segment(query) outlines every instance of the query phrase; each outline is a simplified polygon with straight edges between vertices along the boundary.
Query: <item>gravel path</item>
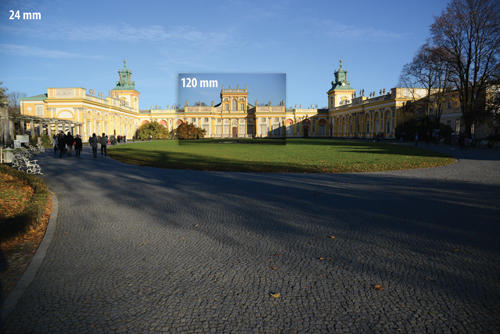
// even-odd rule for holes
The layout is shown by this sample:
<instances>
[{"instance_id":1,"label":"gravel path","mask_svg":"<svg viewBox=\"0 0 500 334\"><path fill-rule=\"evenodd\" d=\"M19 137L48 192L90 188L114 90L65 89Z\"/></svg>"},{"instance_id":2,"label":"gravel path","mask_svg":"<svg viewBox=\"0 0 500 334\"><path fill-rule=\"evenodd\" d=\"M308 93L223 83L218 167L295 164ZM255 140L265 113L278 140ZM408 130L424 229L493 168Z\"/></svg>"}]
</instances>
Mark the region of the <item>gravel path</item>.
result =
<instances>
[{"instance_id":1,"label":"gravel path","mask_svg":"<svg viewBox=\"0 0 500 334\"><path fill-rule=\"evenodd\" d=\"M3 322L4 333L159 333L163 332L206 333L252 332L275 333L500 333L500 151L484 150L451 151L449 146L432 147L457 157L457 163L438 168L374 173L342 174L263 174L167 170L132 166L99 156L93 159L87 147L83 157L60 158L50 154L37 156L44 172L42 176L59 200L57 226L43 263L32 282Z\"/></svg>"}]
</instances>

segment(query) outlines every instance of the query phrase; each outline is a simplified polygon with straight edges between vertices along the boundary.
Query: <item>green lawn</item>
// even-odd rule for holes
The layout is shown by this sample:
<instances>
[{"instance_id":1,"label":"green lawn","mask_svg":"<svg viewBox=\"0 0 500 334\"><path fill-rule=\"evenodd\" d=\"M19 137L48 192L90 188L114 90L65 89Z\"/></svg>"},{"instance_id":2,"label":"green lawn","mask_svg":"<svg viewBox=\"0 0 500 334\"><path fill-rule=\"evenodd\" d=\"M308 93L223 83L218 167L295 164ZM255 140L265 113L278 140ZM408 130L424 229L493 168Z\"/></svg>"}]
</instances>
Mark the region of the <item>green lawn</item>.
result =
<instances>
[{"instance_id":1,"label":"green lawn","mask_svg":"<svg viewBox=\"0 0 500 334\"><path fill-rule=\"evenodd\" d=\"M321 139L253 140L241 140L237 144L235 140L221 139L206 139L189 141L163 141L141 142L126 145L108 146L108 152L111 157L120 161L136 165L163 168L186 169L221 171L300 173L333 173L379 171L421 168L440 166L452 163L455 159L446 155L428 150L391 144L354 141Z\"/></svg>"}]
</instances>

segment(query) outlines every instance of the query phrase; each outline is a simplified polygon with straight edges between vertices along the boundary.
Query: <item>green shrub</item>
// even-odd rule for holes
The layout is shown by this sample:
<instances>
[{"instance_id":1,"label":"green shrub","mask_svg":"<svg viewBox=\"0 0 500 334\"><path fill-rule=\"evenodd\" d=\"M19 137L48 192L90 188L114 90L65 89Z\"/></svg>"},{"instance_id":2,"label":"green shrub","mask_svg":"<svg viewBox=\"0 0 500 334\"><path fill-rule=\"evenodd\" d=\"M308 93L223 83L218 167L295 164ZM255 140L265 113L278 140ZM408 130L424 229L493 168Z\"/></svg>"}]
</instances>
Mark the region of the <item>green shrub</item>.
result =
<instances>
[{"instance_id":1,"label":"green shrub","mask_svg":"<svg viewBox=\"0 0 500 334\"><path fill-rule=\"evenodd\" d=\"M36 146L38 143L38 137L41 137L42 139L42 145L47 148L51 148L51 144L52 138L47 135L48 134L43 133L42 135L38 135L29 138L29 143L34 146Z\"/></svg>"},{"instance_id":2,"label":"green shrub","mask_svg":"<svg viewBox=\"0 0 500 334\"><path fill-rule=\"evenodd\" d=\"M31 227L35 227L39 225L44 215L44 211L48 200L49 193L48 188L44 181L37 176L19 171L4 164L0 164L0 173L10 175L27 184L33 189L34 193L32 197L22 212L15 216L8 218L3 221L0 221L0 241L7 240L23 234Z\"/></svg>"},{"instance_id":3,"label":"green shrub","mask_svg":"<svg viewBox=\"0 0 500 334\"><path fill-rule=\"evenodd\" d=\"M146 123L140 126L137 132L137 135L140 139L145 140L149 139L150 134L151 135L153 139L167 139L169 136L166 128L155 120L154 121Z\"/></svg>"}]
</instances>

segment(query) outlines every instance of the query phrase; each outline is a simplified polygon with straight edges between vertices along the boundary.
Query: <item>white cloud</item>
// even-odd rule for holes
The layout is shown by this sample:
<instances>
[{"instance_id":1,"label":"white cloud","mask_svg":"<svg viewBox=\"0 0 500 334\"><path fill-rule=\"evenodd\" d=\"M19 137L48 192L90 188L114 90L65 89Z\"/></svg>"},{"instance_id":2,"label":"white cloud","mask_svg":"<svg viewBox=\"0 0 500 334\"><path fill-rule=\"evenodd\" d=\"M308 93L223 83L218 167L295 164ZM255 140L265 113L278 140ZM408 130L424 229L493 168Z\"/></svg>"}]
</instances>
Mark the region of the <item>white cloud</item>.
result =
<instances>
[{"instance_id":1,"label":"white cloud","mask_svg":"<svg viewBox=\"0 0 500 334\"><path fill-rule=\"evenodd\" d=\"M309 18L301 20L301 22L305 28L303 33L308 34L315 35L323 37L325 35L338 40L357 41L377 41L400 40L406 37L406 35L371 27L358 27L342 24L336 21L330 20L319 20L316 18Z\"/></svg>"},{"instance_id":2,"label":"white cloud","mask_svg":"<svg viewBox=\"0 0 500 334\"><path fill-rule=\"evenodd\" d=\"M0 52L5 53L10 55L25 56L32 57L55 58L80 58L97 59L102 57L97 55L95 56L88 56L71 53L61 51L44 49L42 48L18 45L8 44L0 44Z\"/></svg>"},{"instance_id":3,"label":"white cloud","mask_svg":"<svg viewBox=\"0 0 500 334\"><path fill-rule=\"evenodd\" d=\"M190 26L178 26L171 29L167 29L163 26L159 25L153 25L136 27L126 23L111 25L102 24L92 25L73 24L65 22L61 23L48 23L37 29L29 28L20 28L4 25L0 25L0 31L9 34L28 36L34 38L80 41L116 41L137 42L148 41L146 42L173 41L186 41L204 43L223 43L230 38L227 33L202 32L195 28Z\"/></svg>"}]
</instances>

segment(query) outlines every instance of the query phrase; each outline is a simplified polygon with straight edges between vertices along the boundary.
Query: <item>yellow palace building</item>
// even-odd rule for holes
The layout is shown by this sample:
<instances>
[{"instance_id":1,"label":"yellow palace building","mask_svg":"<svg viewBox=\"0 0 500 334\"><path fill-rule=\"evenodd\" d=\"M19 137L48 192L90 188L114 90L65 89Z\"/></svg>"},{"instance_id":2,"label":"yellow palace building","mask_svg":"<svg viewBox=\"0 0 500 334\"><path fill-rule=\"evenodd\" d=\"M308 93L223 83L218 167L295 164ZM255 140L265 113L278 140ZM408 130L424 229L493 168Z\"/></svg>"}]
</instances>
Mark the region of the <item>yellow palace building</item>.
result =
<instances>
[{"instance_id":1,"label":"yellow palace building","mask_svg":"<svg viewBox=\"0 0 500 334\"><path fill-rule=\"evenodd\" d=\"M85 139L94 134L120 135L129 138L135 135L139 126L148 122L156 121L171 131L185 121L206 129L206 137L215 138L239 137L244 138L269 138L320 137L371 138L377 133L381 133L386 139L394 138L396 125L406 102L412 99L413 93L404 88L394 88L389 91L381 90L377 97L374 91L367 98L362 90L356 97L356 91L347 80L347 70L342 69L342 60L334 74L331 89L327 91L328 108L307 107L297 106L287 110L284 100L274 104L270 101L264 106L257 101L253 104L248 101L248 88L232 87L226 88L222 87L220 94L220 103L208 105L188 105L187 100L183 108L151 109L139 109L139 94L132 79L132 71L128 69L125 60L123 68L118 70L119 80L114 88L108 91L108 96L78 87L68 88L46 88L48 93L20 99L20 115L11 116L8 128L2 127L2 132L15 133L14 122L21 133L29 127L31 135L43 132L51 136L56 133L62 131L80 135Z\"/></svg>"},{"instance_id":2,"label":"yellow palace building","mask_svg":"<svg viewBox=\"0 0 500 334\"><path fill-rule=\"evenodd\" d=\"M312 106L304 108L300 105L288 110L285 106L285 101L281 101L277 105L273 105L271 101L264 106L259 105L258 100L253 104L248 101L248 88L233 87L226 88L222 87L220 95L220 103L215 106L213 101L211 106L204 106L201 102L194 106L189 106L187 100L183 109L153 109L140 111L140 125L156 120L170 131L183 122L189 122L205 129L207 137L216 138L241 137L254 138L333 137L345 137L372 138L375 133L382 133L385 138L394 138L395 126L406 101L411 100L413 95L407 89L395 88L386 93L385 89L380 91L380 95L376 96L375 92L371 93L369 98L364 96L364 92L360 91L360 96L356 98L356 92L347 80L347 71L342 68L341 60L330 89L327 93L328 97L328 108L320 109Z\"/></svg>"}]
</instances>

